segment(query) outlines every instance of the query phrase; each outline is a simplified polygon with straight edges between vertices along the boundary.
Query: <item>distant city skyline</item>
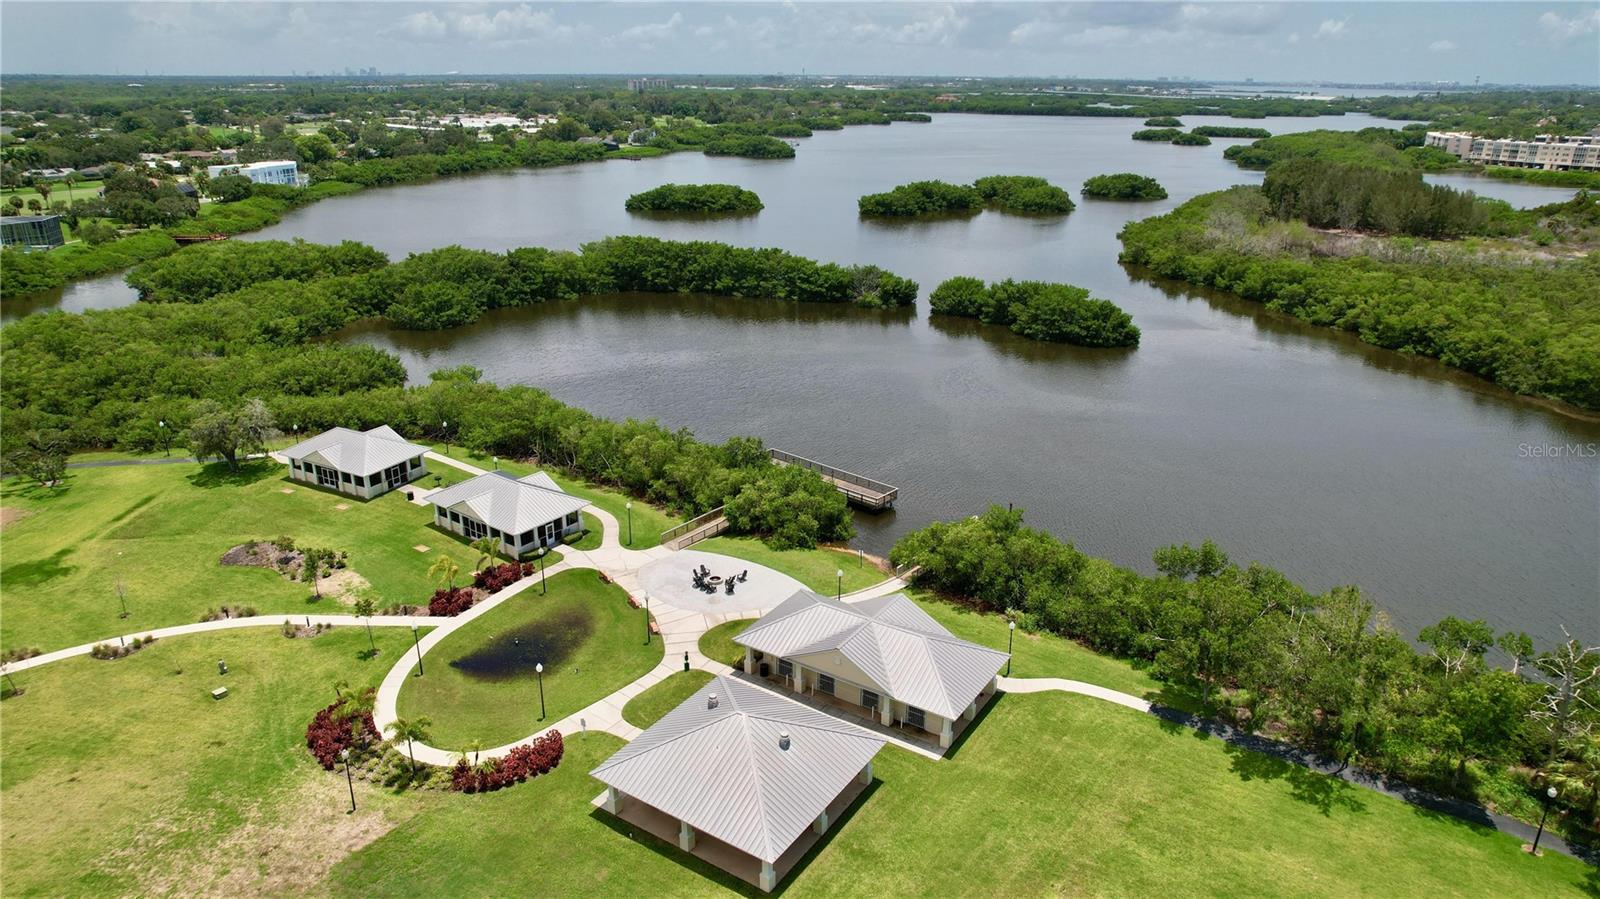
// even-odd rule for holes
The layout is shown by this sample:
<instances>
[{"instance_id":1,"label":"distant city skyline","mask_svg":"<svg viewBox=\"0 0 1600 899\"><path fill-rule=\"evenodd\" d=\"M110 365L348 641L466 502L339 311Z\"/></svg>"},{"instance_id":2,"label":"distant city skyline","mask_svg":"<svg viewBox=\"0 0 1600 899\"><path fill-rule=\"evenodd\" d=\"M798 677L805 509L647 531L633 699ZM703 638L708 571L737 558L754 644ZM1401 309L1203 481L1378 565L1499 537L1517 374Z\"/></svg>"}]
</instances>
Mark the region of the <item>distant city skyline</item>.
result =
<instances>
[{"instance_id":1,"label":"distant city skyline","mask_svg":"<svg viewBox=\"0 0 1600 899\"><path fill-rule=\"evenodd\" d=\"M43 2L8 0L0 10L0 59L7 74L196 75L225 76L403 72L415 75L547 73L818 74L1227 80L1273 82L1409 83L1600 84L1600 7L1593 3L944 3L898 2L547 3Z\"/></svg>"}]
</instances>

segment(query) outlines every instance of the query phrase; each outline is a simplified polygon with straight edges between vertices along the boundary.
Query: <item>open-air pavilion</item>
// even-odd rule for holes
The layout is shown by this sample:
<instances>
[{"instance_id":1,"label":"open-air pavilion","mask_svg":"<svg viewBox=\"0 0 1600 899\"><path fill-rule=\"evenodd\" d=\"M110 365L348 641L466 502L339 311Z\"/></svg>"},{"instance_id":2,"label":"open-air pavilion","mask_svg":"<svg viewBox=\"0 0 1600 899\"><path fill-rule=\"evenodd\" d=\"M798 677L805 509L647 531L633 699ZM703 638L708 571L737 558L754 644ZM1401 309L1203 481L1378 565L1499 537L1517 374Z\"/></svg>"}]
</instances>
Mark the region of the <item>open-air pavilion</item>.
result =
<instances>
[{"instance_id":1,"label":"open-air pavilion","mask_svg":"<svg viewBox=\"0 0 1600 899\"><path fill-rule=\"evenodd\" d=\"M876 735L761 686L719 675L590 773L608 787L596 801L606 812L667 841L676 841L680 849L770 892L872 781L871 761L886 741Z\"/></svg>"}]
</instances>

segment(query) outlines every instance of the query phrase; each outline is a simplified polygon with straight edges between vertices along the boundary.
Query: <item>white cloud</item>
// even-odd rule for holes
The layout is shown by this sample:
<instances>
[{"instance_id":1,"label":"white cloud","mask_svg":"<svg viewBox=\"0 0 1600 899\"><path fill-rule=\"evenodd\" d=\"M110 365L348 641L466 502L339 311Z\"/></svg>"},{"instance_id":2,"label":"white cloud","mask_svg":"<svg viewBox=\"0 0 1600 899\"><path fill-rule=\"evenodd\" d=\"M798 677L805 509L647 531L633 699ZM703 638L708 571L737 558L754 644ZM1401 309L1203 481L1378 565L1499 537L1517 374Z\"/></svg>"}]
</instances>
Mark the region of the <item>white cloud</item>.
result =
<instances>
[{"instance_id":1,"label":"white cloud","mask_svg":"<svg viewBox=\"0 0 1600 899\"><path fill-rule=\"evenodd\" d=\"M1291 32L1287 38L1287 42L1292 45L1300 43L1301 38L1299 32Z\"/></svg>"},{"instance_id":2,"label":"white cloud","mask_svg":"<svg viewBox=\"0 0 1600 899\"><path fill-rule=\"evenodd\" d=\"M1441 39L1433 42L1428 45L1429 52L1442 53L1451 52L1458 49L1458 45L1453 41L1446 39Z\"/></svg>"},{"instance_id":3,"label":"white cloud","mask_svg":"<svg viewBox=\"0 0 1600 899\"><path fill-rule=\"evenodd\" d=\"M608 44L629 46L644 50L651 50L662 43L671 41L684 21L682 13L674 12L670 18L664 22L639 24L622 30L607 41Z\"/></svg>"},{"instance_id":4,"label":"white cloud","mask_svg":"<svg viewBox=\"0 0 1600 899\"><path fill-rule=\"evenodd\" d=\"M448 25L430 10L411 14L400 19L399 28L404 33L420 38L429 39L442 37L448 32Z\"/></svg>"},{"instance_id":5,"label":"white cloud","mask_svg":"<svg viewBox=\"0 0 1600 899\"><path fill-rule=\"evenodd\" d=\"M1324 19L1319 25L1314 35L1316 39L1338 39L1344 35L1347 20Z\"/></svg>"},{"instance_id":6,"label":"white cloud","mask_svg":"<svg viewBox=\"0 0 1600 899\"><path fill-rule=\"evenodd\" d=\"M1551 41L1557 43L1565 43L1600 31L1600 8L1589 14L1566 18L1552 11L1542 14L1538 21L1540 28Z\"/></svg>"}]
</instances>

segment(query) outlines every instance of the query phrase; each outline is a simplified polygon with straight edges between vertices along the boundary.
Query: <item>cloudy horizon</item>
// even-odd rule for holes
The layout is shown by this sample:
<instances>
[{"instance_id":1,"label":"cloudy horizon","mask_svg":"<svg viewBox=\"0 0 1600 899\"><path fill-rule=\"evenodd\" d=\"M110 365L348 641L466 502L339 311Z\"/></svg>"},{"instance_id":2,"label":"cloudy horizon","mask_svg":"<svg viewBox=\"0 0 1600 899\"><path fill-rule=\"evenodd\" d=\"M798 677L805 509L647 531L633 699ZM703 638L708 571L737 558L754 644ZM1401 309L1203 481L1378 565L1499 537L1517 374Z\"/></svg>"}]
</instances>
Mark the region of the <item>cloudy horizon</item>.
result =
<instances>
[{"instance_id":1,"label":"cloudy horizon","mask_svg":"<svg viewBox=\"0 0 1600 899\"><path fill-rule=\"evenodd\" d=\"M1600 8L1592 3L924 3L601 2L525 3L374 2L370 3L227 2L42 2L11 0L0 7L0 57L6 74L119 75L327 75L368 68L411 75L540 73L813 74L1098 78L1177 78L1350 83L1431 82L1600 85Z\"/></svg>"}]
</instances>

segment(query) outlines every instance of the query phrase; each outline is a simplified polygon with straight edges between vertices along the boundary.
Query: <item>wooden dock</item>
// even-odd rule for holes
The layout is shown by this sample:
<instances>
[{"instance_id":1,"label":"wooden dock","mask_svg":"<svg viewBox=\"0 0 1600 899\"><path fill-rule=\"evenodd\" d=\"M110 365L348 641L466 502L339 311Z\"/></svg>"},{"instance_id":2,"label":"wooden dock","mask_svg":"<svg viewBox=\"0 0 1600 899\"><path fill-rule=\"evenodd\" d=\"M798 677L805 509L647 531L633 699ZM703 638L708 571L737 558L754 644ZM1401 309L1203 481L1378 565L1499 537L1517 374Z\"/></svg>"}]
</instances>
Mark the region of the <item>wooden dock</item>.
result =
<instances>
[{"instance_id":1,"label":"wooden dock","mask_svg":"<svg viewBox=\"0 0 1600 899\"><path fill-rule=\"evenodd\" d=\"M898 488L889 484L829 466L823 463L777 449L769 449L769 454L773 462L780 465L796 465L815 471L844 494L851 503L872 511L879 511L892 507L898 495Z\"/></svg>"}]
</instances>

